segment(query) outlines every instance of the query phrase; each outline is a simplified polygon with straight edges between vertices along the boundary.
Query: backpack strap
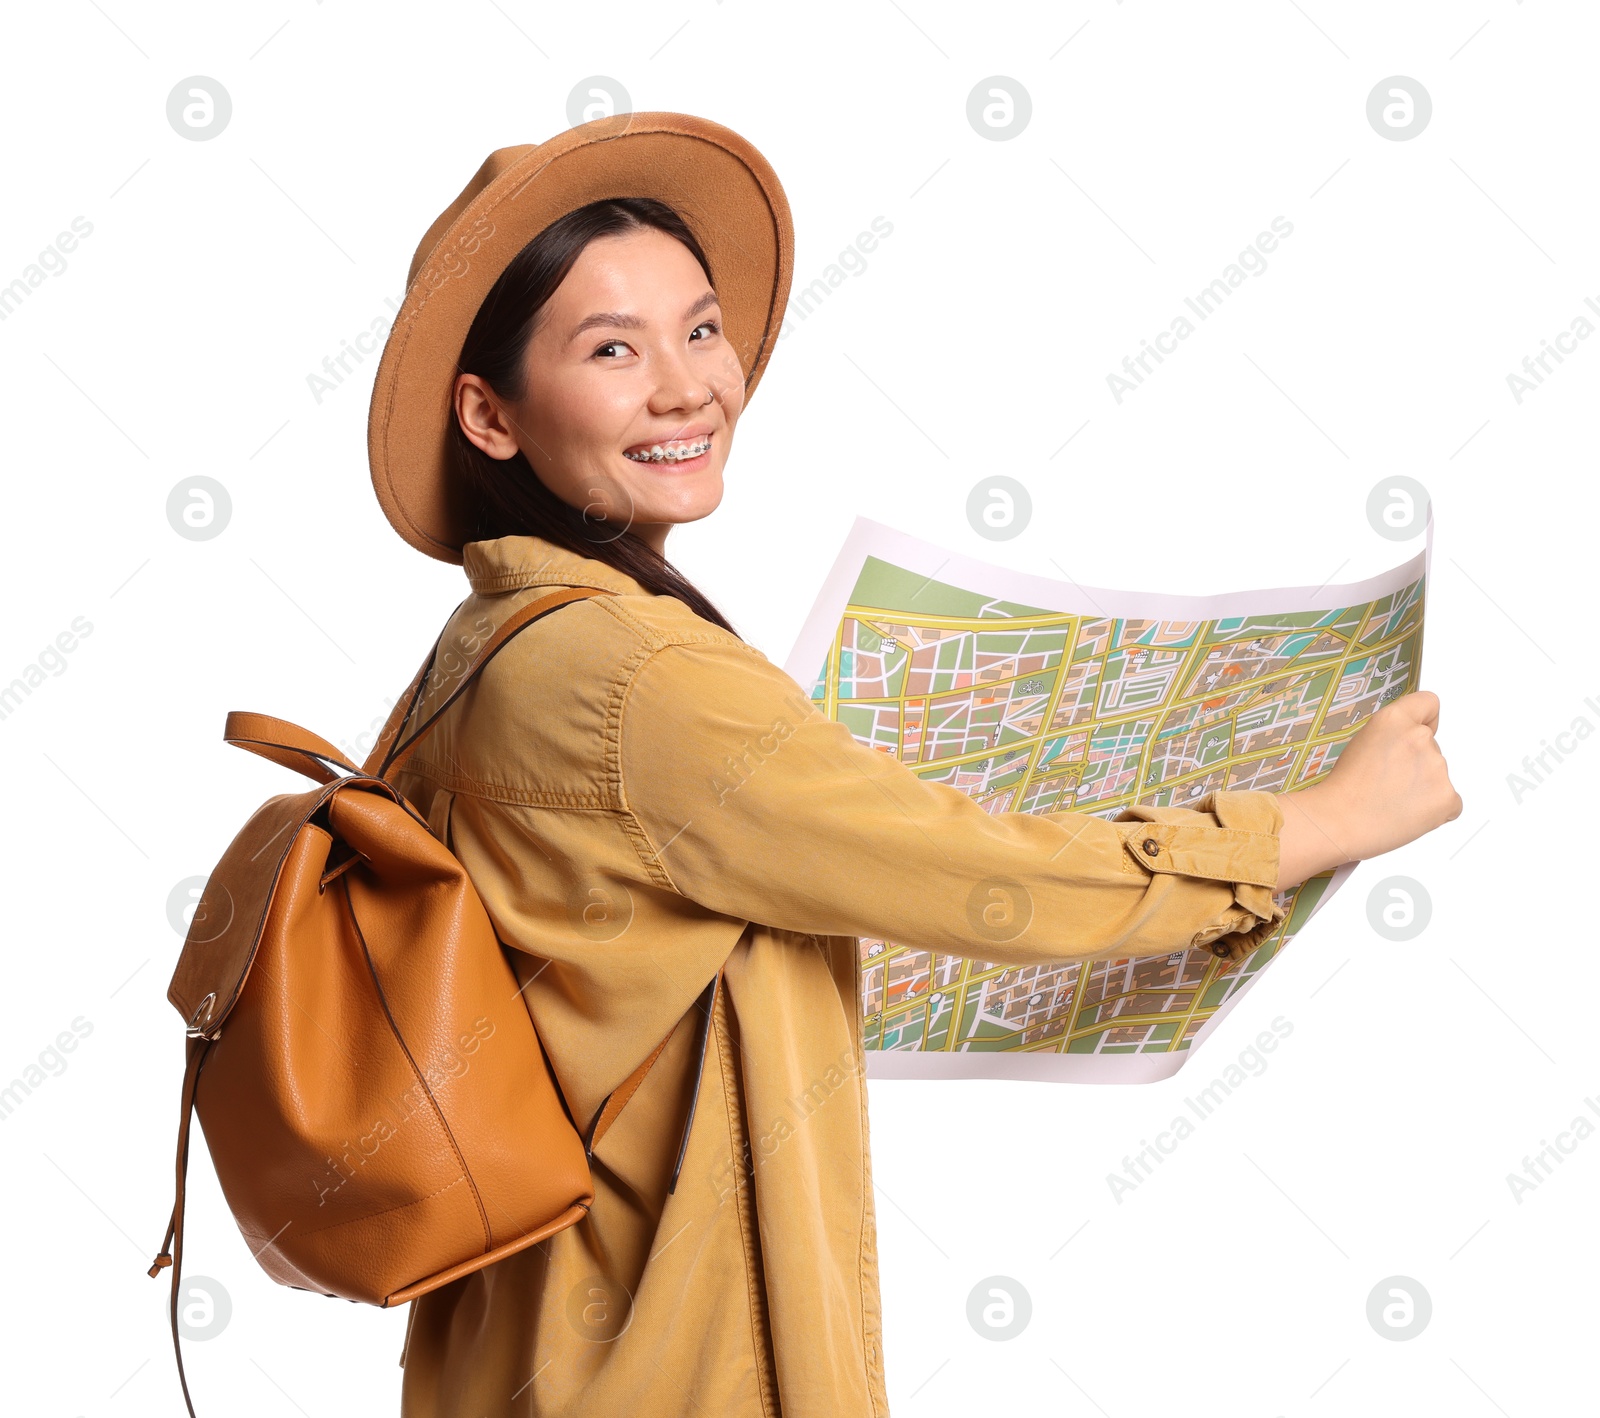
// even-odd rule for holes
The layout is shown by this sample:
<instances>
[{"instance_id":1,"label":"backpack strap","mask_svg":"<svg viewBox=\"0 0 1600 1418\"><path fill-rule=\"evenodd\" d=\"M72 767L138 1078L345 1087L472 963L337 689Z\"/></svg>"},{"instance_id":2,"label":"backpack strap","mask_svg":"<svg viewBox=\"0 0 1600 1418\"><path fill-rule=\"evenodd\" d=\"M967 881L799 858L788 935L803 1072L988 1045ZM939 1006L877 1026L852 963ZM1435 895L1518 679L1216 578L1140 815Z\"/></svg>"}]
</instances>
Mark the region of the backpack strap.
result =
<instances>
[{"instance_id":1,"label":"backpack strap","mask_svg":"<svg viewBox=\"0 0 1600 1418\"><path fill-rule=\"evenodd\" d=\"M522 606L499 625L457 681L451 692L413 733L402 742L399 736L424 696L444 634L443 630L425 661L392 712L361 771L385 780L403 762L440 718L511 638L545 615L575 600L618 593L594 587L566 587Z\"/></svg>"},{"instance_id":2,"label":"backpack strap","mask_svg":"<svg viewBox=\"0 0 1600 1418\"><path fill-rule=\"evenodd\" d=\"M268 715L244 711L228 713L223 740L327 785L346 777L375 776L382 778L403 759L509 639L545 614L569 602L599 594L617 594L597 588L567 588L518 609L491 636L449 696L429 718L397 751L389 747L422 698L443 637L443 632L390 715L366 764L359 768L329 741L293 723Z\"/></svg>"},{"instance_id":3,"label":"backpack strap","mask_svg":"<svg viewBox=\"0 0 1600 1418\"><path fill-rule=\"evenodd\" d=\"M187 1055L182 1091L181 1116L176 1155L175 1202L161 1250L147 1273L155 1278L163 1267L171 1266L169 1314L173 1345L184 1399L190 1418L196 1418L186 1380L178 1324L178 1310L182 1256L186 1173L190 1126L195 1092L200 1071L214 1040L192 1032L187 1037Z\"/></svg>"},{"instance_id":4,"label":"backpack strap","mask_svg":"<svg viewBox=\"0 0 1600 1418\"><path fill-rule=\"evenodd\" d=\"M225 741L328 785L345 776L359 776L361 771L325 739L292 723L267 715L245 711L232 711L227 715L223 737Z\"/></svg>"},{"instance_id":5,"label":"backpack strap","mask_svg":"<svg viewBox=\"0 0 1600 1418\"><path fill-rule=\"evenodd\" d=\"M694 1085L691 1092L689 1108L677 1158L668 1190L669 1195L674 1194L684 1162L697 1105L700 1083L704 1068L708 1041L713 1021L713 1011L723 971L721 967L697 1001L701 1014Z\"/></svg>"},{"instance_id":6,"label":"backpack strap","mask_svg":"<svg viewBox=\"0 0 1600 1418\"><path fill-rule=\"evenodd\" d=\"M669 1195L674 1193L683 1166L696 1109L699 1089L704 1067L714 1005L722 972L720 968L695 1001L695 1008L699 1011L697 1057L688 1111L676 1161L668 1189ZM636 1070L604 1100L591 1123L584 1142L586 1158L592 1161L594 1149L642 1083L676 1031L675 1025Z\"/></svg>"}]
</instances>

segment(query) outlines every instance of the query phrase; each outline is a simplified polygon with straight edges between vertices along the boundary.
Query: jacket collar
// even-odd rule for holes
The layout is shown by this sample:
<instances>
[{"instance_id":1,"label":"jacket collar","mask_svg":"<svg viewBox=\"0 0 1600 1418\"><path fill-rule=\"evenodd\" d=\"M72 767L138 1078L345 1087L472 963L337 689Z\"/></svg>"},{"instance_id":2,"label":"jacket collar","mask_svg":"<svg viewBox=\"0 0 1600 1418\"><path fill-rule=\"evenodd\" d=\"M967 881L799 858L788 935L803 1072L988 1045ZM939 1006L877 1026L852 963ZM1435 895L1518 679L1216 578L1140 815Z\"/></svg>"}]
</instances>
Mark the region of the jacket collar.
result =
<instances>
[{"instance_id":1,"label":"jacket collar","mask_svg":"<svg viewBox=\"0 0 1600 1418\"><path fill-rule=\"evenodd\" d=\"M652 595L639 581L599 560L570 551L534 534L471 542L463 548L463 565L474 593L493 594L535 586L583 586L636 595Z\"/></svg>"}]
</instances>

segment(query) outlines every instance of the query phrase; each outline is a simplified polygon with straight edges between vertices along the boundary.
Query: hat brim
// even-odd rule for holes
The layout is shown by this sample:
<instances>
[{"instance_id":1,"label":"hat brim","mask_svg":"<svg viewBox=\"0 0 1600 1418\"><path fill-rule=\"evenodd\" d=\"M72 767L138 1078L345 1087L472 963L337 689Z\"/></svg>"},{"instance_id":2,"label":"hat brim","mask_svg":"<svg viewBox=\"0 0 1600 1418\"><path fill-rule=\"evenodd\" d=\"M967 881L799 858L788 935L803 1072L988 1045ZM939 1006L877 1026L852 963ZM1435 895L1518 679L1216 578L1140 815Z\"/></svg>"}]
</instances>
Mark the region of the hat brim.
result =
<instances>
[{"instance_id":1,"label":"hat brim","mask_svg":"<svg viewBox=\"0 0 1600 1418\"><path fill-rule=\"evenodd\" d=\"M542 144L497 150L424 237L413 260L408 289L381 356L369 411L368 448L373 487L386 517L408 543L438 560L459 563L471 532L450 478L447 451L461 348L485 296L515 255L553 220L606 196L652 197L673 206L694 233L710 261L727 336L745 372L745 399L754 392L776 341L792 279L794 234L787 199L773 169L751 144L726 127L692 115L648 111L580 124Z\"/></svg>"}]
</instances>

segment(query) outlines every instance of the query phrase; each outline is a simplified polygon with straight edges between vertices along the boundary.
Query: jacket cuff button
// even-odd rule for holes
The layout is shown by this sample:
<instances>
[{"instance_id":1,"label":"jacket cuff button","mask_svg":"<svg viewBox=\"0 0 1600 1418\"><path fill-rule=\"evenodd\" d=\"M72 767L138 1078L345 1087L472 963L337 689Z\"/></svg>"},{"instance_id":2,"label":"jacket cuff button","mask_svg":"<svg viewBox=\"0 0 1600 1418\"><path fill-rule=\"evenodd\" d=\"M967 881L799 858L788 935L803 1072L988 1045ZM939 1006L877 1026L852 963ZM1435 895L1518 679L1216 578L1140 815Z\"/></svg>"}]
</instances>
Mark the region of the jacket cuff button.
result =
<instances>
[{"instance_id":1,"label":"jacket cuff button","mask_svg":"<svg viewBox=\"0 0 1600 1418\"><path fill-rule=\"evenodd\" d=\"M1141 845L1143 851L1148 855L1154 857L1159 853L1160 846L1157 840L1153 838L1145 838Z\"/></svg>"},{"instance_id":2,"label":"jacket cuff button","mask_svg":"<svg viewBox=\"0 0 1600 1418\"><path fill-rule=\"evenodd\" d=\"M1219 940L1210 947L1214 955L1220 958L1230 956L1232 952L1230 946Z\"/></svg>"}]
</instances>

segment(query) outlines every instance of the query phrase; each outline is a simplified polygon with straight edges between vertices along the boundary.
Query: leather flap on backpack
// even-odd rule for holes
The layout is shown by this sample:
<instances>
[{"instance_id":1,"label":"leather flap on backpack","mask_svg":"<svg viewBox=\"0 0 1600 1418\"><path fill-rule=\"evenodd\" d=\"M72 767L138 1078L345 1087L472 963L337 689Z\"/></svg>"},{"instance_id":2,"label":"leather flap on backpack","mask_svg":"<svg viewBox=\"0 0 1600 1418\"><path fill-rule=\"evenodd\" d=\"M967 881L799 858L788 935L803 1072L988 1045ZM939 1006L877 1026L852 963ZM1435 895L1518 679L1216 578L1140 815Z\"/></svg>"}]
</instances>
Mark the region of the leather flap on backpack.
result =
<instances>
[{"instance_id":1,"label":"leather flap on backpack","mask_svg":"<svg viewBox=\"0 0 1600 1418\"><path fill-rule=\"evenodd\" d=\"M167 995L192 1031L213 1038L237 998L255 953L282 868L301 829L340 784L336 783L302 793L276 796L263 804L237 834L210 875L194 913Z\"/></svg>"}]
</instances>

